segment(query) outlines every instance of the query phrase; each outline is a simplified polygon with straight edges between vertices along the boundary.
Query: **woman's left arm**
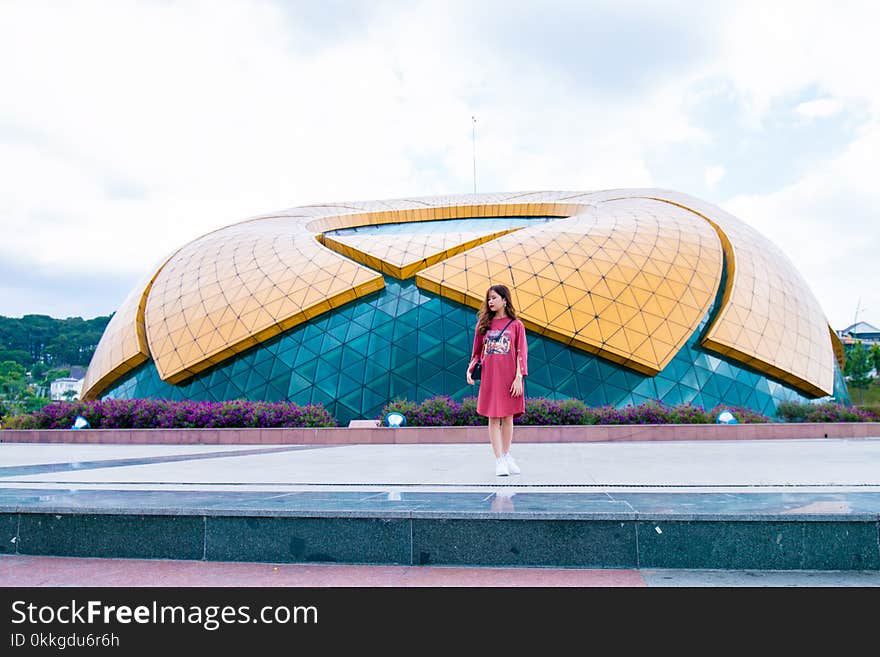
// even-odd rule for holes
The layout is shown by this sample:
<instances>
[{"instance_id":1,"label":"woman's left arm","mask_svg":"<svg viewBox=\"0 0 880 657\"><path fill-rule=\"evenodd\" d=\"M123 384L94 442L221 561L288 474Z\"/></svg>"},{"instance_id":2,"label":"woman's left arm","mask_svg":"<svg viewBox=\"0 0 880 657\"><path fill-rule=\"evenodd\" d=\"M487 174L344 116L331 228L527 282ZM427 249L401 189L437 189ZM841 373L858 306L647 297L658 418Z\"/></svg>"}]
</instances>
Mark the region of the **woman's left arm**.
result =
<instances>
[{"instance_id":1,"label":"woman's left arm","mask_svg":"<svg viewBox=\"0 0 880 657\"><path fill-rule=\"evenodd\" d=\"M517 329L516 334L517 364L517 372L523 376L528 376L528 349L525 330L523 323L517 319L516 325Z\"/></svg>"},{"instance_id":2,"label":"woman's left arm","mask_svg":"<svg viewBox=\"0 0 880 657\"><path fill-rule=\"evenodd\" d=\"M510 393L513 397L517 397L523 394L523 377L527 375L527 346L525 336L525 332L523 324L518 320L514 325L514 343L516 363L516 374L510 389Z\"/></svg>"}]
</instances>

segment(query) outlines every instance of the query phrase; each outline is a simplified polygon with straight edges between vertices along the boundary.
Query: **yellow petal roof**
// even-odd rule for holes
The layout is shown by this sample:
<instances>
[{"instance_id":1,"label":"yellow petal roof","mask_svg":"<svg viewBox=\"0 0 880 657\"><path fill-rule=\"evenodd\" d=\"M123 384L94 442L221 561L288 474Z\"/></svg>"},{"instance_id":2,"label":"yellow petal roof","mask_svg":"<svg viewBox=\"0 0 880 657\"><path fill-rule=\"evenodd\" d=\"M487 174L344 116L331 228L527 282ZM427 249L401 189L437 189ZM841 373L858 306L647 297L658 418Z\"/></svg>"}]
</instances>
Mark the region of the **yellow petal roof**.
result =
<instances>
[{"instance_id":1,"label":"yellow petal roof","mask_svg":"<svg viewBox=\"0 0 880 657\"><path fill-rule=\"evenodd\" d=\"M647 199L607 201L585 206L573 217L516 231L444 261L417 274L416 281L419 286L479 308L489 285L501 283L511 288L518 314L529 329L651 375L659 373L689 338L710 307L722 275L722 250L717 236L711 226L689 212Z\"/></svg>"},{"instance_id":2,"label":"yellow petal roof","mask_svg":"<svg viewBox=\"0 0 880 657\"><path fill-rule=\"evenodd\" d=\"M667 203L687 208L710 222L722 238L727 259L728 277L721 308L702 342L703 346L788 383L797 389L814 397L831 394L833 387L835 354L824 313L801 275L782 251L750 226L721 208L684 194L666 191L659 194L652 194L655 190L642 190ZM628 195L636 195L639 190L627 190Z\"/></svg>"}]
</instances>

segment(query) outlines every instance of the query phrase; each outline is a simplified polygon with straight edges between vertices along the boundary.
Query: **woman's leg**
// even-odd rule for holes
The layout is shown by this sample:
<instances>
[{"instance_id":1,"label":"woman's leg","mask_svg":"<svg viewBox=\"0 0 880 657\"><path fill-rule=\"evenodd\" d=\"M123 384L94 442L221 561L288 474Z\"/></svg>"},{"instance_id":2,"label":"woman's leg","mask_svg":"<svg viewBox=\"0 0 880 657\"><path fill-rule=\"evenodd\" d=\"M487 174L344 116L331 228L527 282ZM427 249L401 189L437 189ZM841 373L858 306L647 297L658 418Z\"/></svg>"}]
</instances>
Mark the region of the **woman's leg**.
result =
<instances>
[{"instance_id":1,"label":"woman's leg","mask_svg":"<svg viewBox=\"0 0 880 657\"><path fill-rule=\"evenodd\" d=\"M501 435L502 449L506 466L510 475L516 475L521 473L519 466L509 453L512 442L513 434L513 416L502 418L501 425Z\"/></svg>"},{"instance_id":2,"label":"woman's leg","mask_svg":"<svg viewBox=\"0 0 880 657\"><path fill-rule=\"evenodd\" d=\"M488 417L489 438L495 457L499 458L505 453L502 448L502 418L496 418Z\"/></svg>"},{"instance_id":3,"label":"woman's leg","mask_svg":"<svg viewBox=\"0 0 880 657\"><path fill-rule=\"evenodd\" d=\"M501 437L501 446L502 454L507 454L509 451L512 443L513 435L513 416L508 416L501 419L500 431Z\"/></svg>"}]
</instances>

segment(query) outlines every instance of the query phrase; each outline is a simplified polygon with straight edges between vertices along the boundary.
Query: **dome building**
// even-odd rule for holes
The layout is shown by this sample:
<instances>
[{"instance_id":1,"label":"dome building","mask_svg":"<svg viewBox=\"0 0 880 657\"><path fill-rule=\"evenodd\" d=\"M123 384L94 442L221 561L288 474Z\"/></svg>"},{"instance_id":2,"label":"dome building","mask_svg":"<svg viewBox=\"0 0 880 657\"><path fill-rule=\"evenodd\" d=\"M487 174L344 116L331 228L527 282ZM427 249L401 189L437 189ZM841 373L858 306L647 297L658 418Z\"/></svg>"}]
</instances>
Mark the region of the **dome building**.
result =
<instances>
[{"instance_id":1,"label":"dome building","mask_svg":"<svg viewBox=\"0 0 880 657\"><path fill-rule=\"evenodd\" d=\"M655 399L670 405L688 402L709 409L719 404L748 407L772 416L780 401L828 398L849 402L842 376L843 348L808 286L784 254L749 225L720 208L681 193L655 189L622 189L593 192L553 191L433 197L306 206L255 217L199 237L156 265L135 287L112 318L96 350L83 385L83 398L155 398L220 401L234 399L320 403L344 425L352 419L375 417L388 401L449 395L457 399L476 393L465 381L477 311L490 284L507 284L528 332L530 361L526 397L577 398L592 406L636 404Z\"/></svg>"}]
</instances>

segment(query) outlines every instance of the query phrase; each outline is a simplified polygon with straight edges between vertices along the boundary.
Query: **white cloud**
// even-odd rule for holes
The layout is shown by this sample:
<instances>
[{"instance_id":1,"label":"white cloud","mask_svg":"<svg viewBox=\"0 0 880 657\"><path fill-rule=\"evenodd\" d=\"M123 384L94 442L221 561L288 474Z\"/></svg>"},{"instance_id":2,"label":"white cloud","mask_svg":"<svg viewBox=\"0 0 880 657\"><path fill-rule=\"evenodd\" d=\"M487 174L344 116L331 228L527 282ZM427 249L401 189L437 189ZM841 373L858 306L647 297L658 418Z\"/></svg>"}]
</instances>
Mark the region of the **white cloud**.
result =
<instances>
[{"instance_id":1,"label":"white cloud","mask_svg":"<svg viewBox=\"0 0 880 657\"><path fill-rule=\"evenodd\" d=\"M877 284L876 264L880 246L879 215L880 191L873 182L880 150L880 126L875 125L839 157L790 186L762 196L743 195L726 201L725 208L749 223L781 248L790 258L815 294L833 328L842 329L851 323L859 299L870 312L860 318L870 321L880 309L880 288Z\"/></svg>"},{"instance_id":2,"label":"white cloud","mask_svg":"<svg viewBox=\"0 0 880 657\"><path fill-rule=\"evenodd\" d=\"M864 64L880 59L880 44L875 35L876 25L880 23L880 4L864 0L822 1L780 0L770 3L759 0L741 0L729 6L725 22L726 29L720 39L721 56L711 65L717 75L730 79L746 100L756 119L775 101L809 89L816 89L833 98L870 97L876 110L880 101L880 69Z\"/></svg>"},{"instance_id":3,"label":"white cloud","mask_svg":"<svg viewBox=\"0 0 880 657\"><path fill-rule=\"evenodd\" d=\"M714 165L709 167L705 170L704 177L707 187L713 187L724 178L726 171L725 167L721 165Z\"/></svg>"},{"instance_id":4,"label":"white cloud","mask_svg":"<svg viewBox=\"0 0 880 657\"><path fill-rule=\"evenodd\" d=\"M839 100L830 98L823 98L801 103L795 107L795 111L802 116L809 119L830 117L838 113L842 110L843 106Z\"/></svg>"},{"instance_id":5,"label":"white cloud","mask_svg":"<svg viewBox=\"0 0 880 657\"><path fill-rule=\"evenodd\" d=\"M835 144L836 156L818 161L792 184L760 195L741 190L720 204L759 230L785 251L812 288L833 327L842 328L850 324L859 297L864 306L880 310L880 302L873 265L880 243L876 210L880 205L875 172L880 169L880 69L863 64L880 59L880 43L873 33L880 19L880 5L872 2L766 2L744 0L728 15L719 58L706 67L710 77L726 81L748 113L737 118L768 131L769 111L780 103L795 101L794 114L801 122L841 115L851 101L867 108L866 117L850 143Z\"/></svg>"}]
</instances>

